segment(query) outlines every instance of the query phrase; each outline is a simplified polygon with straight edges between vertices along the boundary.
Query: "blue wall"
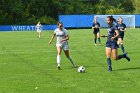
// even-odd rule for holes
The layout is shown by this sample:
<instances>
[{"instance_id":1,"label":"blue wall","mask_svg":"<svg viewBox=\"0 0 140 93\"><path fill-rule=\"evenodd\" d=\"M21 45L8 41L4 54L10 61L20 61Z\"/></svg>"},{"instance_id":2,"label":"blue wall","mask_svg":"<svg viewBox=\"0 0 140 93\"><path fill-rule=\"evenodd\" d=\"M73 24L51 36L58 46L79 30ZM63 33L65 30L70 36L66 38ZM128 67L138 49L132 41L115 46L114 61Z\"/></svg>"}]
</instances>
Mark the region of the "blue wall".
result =
<instances>
[{"instance_id":1,"label":"blue wall","mask_svg":"<svg viewBox=\"0 0 140 93\"><path fill-rule=\"evenodd\" d=\"M136 14L138 15L135 15L135 25L136 27L140 27L140 14Z\"/></svg>"},{"instance_id":2,"label":"blue wall","mask_svg":"<svg viewBox=\"0 0 140 93\"><path fill-rule=\"evenodd\" d=\"M94 15L60 15L59 17L59 21L63 22L64 26L67 27L74 27L78 28L83 27L91 27L92 25L92 21L94 17Z\"/></svg>"},{"instance_id":3,"label":"blue wall","mask_svg":"<svg viewBox=\"0 0 140 93\"><path fill-rule=\"evenodd\" d=\"M2 25L4 26L0 26L0 31L35 31L36 29L35 30L35 25L14 25L16 26L12 25ZM54 30L57 26L58 25L43 25L43 30Z\"/></svg>"},{"instance_id":4,"label":"blue wall","mask_svg":"<svg viewBox=\"0 0 140 93\"><path fill-rule=\"evenodd\" d=\"M59 21L63 22L64 26L67 27L77 28L84 27L91 27L93 22L94 15L60 15L59 17ZM136 27L140 27L140 14L136 14L138 15L135 15L135 25ZM102 27L107 27L106 21L103 26L102 24ZM126 26L128 23L129 22L126 22ZM124 21L128 21L126 20L124 19Z\"/></svg>"}]
</instances>

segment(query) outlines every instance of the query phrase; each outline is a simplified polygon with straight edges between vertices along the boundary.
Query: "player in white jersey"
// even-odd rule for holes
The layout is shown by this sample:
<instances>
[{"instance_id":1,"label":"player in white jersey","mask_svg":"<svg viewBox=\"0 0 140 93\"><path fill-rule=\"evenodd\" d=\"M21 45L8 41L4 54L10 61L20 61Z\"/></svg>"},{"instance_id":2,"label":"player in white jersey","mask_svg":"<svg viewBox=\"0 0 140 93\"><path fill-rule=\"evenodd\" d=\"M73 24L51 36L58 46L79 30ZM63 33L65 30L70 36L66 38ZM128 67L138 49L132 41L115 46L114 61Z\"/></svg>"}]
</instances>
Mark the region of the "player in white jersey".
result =
<instances>
[{"instance_id":1,"label":"player in white jersey","mask_svg":"<svg viewBox=\"0 0 140 93\"><path fill-rule=\"evenodd\" d=\"M40 22L38 22L36 26L35 25L37 32L39 39L41 36L41 31L43 26L42 26Z\"/></svg>"},{"instance_id":2,"label":"player in white jersey","mask_svg":"<svg viewBox=\"0 0 140 93\"><path fill-rule=\"evenodd\" d=\"M49 44L51 44L56 35L57 39L56 43L57 53L57 67L60 71L60 68L61 54L63 48L63 52L64 50L66 56L70 61L71 62L73 67L77 67L76 66L73 60L72 59L72 58L69 53L69 49L68 42L69 38L67 30L64 28L63 27L63 23L62 22L58 22L58 28L56 28L53 35L52 36L51 40L50 40Z\"/></svg>"}]
</instances>

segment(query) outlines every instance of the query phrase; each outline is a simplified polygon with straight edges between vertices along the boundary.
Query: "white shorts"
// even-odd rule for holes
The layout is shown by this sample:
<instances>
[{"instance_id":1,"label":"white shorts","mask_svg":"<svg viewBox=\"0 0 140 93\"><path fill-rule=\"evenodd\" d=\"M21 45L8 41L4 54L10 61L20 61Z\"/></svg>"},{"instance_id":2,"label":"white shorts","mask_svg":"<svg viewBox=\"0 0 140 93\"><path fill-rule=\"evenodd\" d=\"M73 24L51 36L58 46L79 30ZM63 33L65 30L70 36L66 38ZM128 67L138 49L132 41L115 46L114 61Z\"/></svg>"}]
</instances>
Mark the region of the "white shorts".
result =
<instances>
[{"instance_id":1,"label":"white shorts","mask_svg":"<svg viewBox=\"0 0 140 93\"><path fill-rule=\"evenodd\" d=\"M41 30L39 29L37 29L37 32L41 32Z\"/></svg>"},{"instance_id":2,"label":"white shorts","mask_svg":"<svg viewBox=\"0 0 140 93\"><path fill-rule=\"evenodd\" d=\"M56 44L56 47L61 46L64 51L69 50L69 48L68 44Z\"/></svg>"}]
</instances>

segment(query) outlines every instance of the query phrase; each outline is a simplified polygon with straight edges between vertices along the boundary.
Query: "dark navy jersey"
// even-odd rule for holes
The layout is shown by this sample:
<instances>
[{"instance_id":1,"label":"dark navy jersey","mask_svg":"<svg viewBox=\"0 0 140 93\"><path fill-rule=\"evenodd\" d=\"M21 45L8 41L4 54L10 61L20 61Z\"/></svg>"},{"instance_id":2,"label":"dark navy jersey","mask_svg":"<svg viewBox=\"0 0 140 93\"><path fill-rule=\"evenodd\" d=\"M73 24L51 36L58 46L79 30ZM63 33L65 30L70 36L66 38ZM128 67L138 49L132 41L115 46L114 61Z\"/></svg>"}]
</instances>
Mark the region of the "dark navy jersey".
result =
<instances>
[{"instance_id":1,"label":"dark navy jersey","mask_svg":"<svg viewBox=\"0 0 140 93\"><path fill-rule=\"evenodd\" d=\"M119 33L119 36L124 36L124 31L120 31L123 30L127 27L126 26L123 22L122 24L118 23L117 25Z\"/></svg>"},{"instance_id":2,"label":"dark navy jersey","mask_svg":"<svg viewBox=\"0 0 140 93\"><path fill-rule=\"evenodd\" d=\"M117 26L113 24L111 27L109 24L107 31L108 29L108 34L107 41L112 41L111 38L115 36L115 30L118 30Z\"/></svg>"},{"instance_id":3,"label":"dark navy jersey","mask_svg":"<svg viewBox=\"0 0 140 93\"><path fill-rule=\"evenodd\" d=\"M92 27L96 27L94 29L94 31L99 31L100 24L98 22L94 23L94 21Z\"/></svg>"}]
</instances>

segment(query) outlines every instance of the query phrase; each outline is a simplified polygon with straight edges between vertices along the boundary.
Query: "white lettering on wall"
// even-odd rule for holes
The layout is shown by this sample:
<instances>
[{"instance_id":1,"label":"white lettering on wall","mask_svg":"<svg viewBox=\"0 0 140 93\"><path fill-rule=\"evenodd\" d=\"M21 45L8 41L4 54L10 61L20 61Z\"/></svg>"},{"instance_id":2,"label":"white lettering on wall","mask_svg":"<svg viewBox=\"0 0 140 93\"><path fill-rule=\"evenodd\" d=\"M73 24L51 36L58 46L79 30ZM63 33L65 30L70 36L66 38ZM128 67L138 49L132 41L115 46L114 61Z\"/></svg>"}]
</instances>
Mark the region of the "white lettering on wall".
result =
<instances>
[{"instance_id":1,"label":"white lettering on wall","mask_svg":"<svg viewBox=\"0 0 140 93\"><path fill-rule=\"evenodd\" d=\"M28 31L35 30L35 26L11 26L13 31Z\"/></svg>"},{"instance_id":2,"label":"white lettering on wall","mask_svg":"<svg viewBox=\"0 0 140 93\"><path fill-rule=\"evenodd\" d=\"M18 29L18 26L12 26L12 30L15 31L19 30Z\"/></svg>"},{"instance_id":3,"label":"white lettering on wall","mask_svg":"<svg viewBox=\"0 0 140 93\"><path fill-rule=\"evenodd\" d=\"M27 26L27 31L30 31L30 26Z\"/></svg>"}]
</instances>

